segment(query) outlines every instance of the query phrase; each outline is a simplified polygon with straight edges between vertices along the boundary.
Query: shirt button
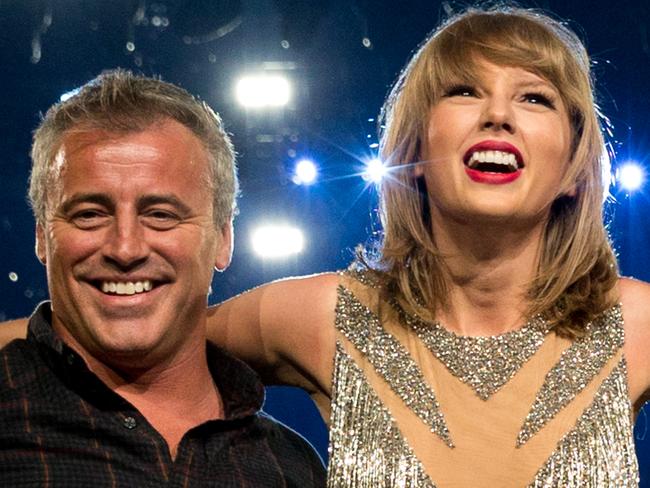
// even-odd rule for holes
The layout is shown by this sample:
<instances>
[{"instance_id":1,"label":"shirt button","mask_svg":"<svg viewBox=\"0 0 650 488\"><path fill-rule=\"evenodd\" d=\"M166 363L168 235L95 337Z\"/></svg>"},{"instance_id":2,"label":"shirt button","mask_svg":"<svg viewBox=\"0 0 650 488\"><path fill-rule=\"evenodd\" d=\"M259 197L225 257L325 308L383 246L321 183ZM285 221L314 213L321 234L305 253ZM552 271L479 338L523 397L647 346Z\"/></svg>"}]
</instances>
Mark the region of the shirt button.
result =
<instances>
[{"instance_id":1,"label":"shirt button","mask_svg":"<svg viewBox=\"0 0 650 488\"><path fill-rule=\"evenodd\" d=\"M73 365L75 361L75 357L74 354L70 353L71 354L68 354L66 359L68 364L71 366Z\"/></svg>"},{"instance_id":2,"label":"shirt button","mask_svg":"<svg viewBox=\"0 0 650 488\"><path fill-rule=\"evenodd\" d=\"M131 416L126 416L128 417L124 417L123 422L124 427L130 430L134 429L136 427L137 423L135 418Z\"/></svg>"}]
</instances>

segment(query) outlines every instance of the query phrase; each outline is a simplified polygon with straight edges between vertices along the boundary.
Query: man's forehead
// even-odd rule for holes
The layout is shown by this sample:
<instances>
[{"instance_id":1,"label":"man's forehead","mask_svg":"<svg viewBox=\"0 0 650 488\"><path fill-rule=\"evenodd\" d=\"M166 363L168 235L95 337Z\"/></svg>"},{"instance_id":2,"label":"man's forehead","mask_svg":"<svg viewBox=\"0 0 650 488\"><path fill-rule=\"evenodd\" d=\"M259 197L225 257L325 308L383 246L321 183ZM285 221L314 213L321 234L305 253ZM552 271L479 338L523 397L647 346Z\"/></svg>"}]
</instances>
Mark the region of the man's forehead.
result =
<instances>
[{"instance_id":1,"label":"man's forehead","mask_svg":"<svg viewBox=\"0 0 650 488\"><path fill-rule=\"evenodd\" d=\"M121 131L84 126L75 127L64 133L52 164L54 168L73 161L84 163L88 161L97 162L123 163L131 165L140 162L157 162L171 167L179 164L187 169L198 164L202 168L209 165L210 156L202 141L187 127L172 119L164 119L147 125L141 129Z\"/></svg>"},{"instance_id":2,"label":"man's forehead","mask_svg":"<svg viewBox=\"0 0 650 488\"><path fill-rule=\"evenodd\" d=\"M163 133L167 134L174 133L182 138L186 144L198 144L203 148L203 143L199 139L189 128L172 118L161 118L145 124L139 125L134 124L132 128L121 129L104 127L81 123L65 131L61 138L59 149L65 148L68 153L72 151L81 151L90 146L99 145L116 145L125 144L142 134L158 134Z\"/></svg>"},{"instance_id":3,"label":"man's forehead","mask_svg":"<svg viewBox=\"0 0 650 488\"><path fill-rule=\"evenodd\" d=\"M123 164L131 166L140 162L145 163L151 161L157 161L162 155L164 148L133 138L133 134L127 134L117 135L109 133L99 133L91 134L83 133L78 135L67 137L62 143L55 159L56 163L61 164L72 161L92 162L110 162L114 164ZM124 156L136 156L137 160L128 158ZM194 162L192 158L188 163Z\"/></svg>"},{"instance_id":4,"label":"man's forehead","mask_svg":"<svg viewBox=\"0 0 650 488\"><path fill-rule=\"evenodd\" d=\"M128 191L132 199L141 198L149 193L168 195L174 194L181 195L195 194L209 179L210 164L208 154L200 140L188 129L179 123L171 120L165 123L150 125L142 130L123 132L81 127L66 133L51 166L51 183L58 188L58 204L79 194L98 193L118 194L123 191Z\"/></svg>"}]
</instances>

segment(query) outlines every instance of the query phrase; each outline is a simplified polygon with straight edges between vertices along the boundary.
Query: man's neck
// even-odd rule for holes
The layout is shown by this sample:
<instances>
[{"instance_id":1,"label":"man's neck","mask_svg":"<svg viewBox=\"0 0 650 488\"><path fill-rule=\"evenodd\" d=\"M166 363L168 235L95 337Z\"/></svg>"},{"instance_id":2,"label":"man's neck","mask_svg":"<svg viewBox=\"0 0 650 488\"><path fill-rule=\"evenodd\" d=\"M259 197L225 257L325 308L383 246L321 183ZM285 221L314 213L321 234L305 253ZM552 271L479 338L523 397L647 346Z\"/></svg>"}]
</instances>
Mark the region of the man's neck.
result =
<instances>
[{"instance_id":1,"label":"man's neck","mask_svg":"<svg viewBox=\"0 0 650 488\"><path fill-rule=\"evenodd\" d=\"M109 387L132 404L162 436L167 442L171 457L175 458L180 441L187 431L208 421L224 418L224 408L220 392L214 383L208 367L204 345L200 351L159 371L149 371L135 378L119 381L114 377L108 382L102 378Z\"/></svg>"},{"instance_id":2,"label":"man's neck","mask_svg":"<svg viewBox=\"0 0 650 488\"><path fill-rule=\"evenodd\" d=\"M167 371L154 382L143 383L139 382L125 383L116 386L112 389L132 404L162 436L167 442L171 457L175 458L178 446L183 436L191 429L208 421L224 418L224 407L220 393L213 381L205 362L205 368L182 368L178 371ZM180 378L175 376L180 372Z\"/></svg>"},{"instance_id":3,"label":"man's neck","mask_svg":"<svg viewBox=\"0 0 650 488\"><path fill-rule=\"evenodd\" d=\"M172 357L145 368L132 366L138 362L124 360L106 363L80 350L78 345L66 340L86 361L90 370L111 389L133 405L160 434L167 442L172 458L176 457L176 452L181 439L187 431L207 421L224 418L224 407L219 390L214 382L208 366L206 350L206 340L204 336L199 335L185 344L183 349Z\"/></svg>"}]
</instances>

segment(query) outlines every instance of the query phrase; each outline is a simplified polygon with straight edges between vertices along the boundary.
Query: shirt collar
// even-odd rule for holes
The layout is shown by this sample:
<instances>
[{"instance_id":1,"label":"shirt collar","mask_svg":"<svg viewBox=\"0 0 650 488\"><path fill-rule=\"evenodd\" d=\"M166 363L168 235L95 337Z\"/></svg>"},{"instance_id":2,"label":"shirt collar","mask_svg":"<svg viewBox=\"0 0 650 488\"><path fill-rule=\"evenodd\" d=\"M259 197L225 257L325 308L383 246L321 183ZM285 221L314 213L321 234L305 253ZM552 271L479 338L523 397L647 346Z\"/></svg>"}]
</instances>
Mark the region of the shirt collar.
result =
<instances>
[{"instance_id":1,"label":"shirt collar","mask_svg":"<svg viewBox=\"0 0 650 488\"><path fill-rule=\"evenodd\" d=\"M264 388L257 374L246 364L215 345L208 343L207 348L208 365L214 382L220 393L224 406L225 420L233 420L256 414L260 411L264 402ZM82 359L71 361L70 357L79 357L61 339L53 330L51 324L52 315L50 302L46 301L39 304L30 318L28 328L28 340L32 340L44 346L60 358L59 364L78 369L80 363L84 363Z\"/></svg>"}]
</instances>

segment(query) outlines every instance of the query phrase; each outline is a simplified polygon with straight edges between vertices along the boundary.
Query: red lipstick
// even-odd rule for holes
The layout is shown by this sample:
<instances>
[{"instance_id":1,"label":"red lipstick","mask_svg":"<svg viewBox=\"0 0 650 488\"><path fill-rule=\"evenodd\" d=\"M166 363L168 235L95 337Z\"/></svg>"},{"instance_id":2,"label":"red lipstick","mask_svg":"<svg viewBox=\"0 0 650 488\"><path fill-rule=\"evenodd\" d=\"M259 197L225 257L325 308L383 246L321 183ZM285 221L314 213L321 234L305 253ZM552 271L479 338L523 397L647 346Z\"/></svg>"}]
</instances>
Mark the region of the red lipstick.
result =
<instances>
[{"instance_id":1,"label":"red lipstick","mask_svg":"<svg viewBox=\"0 0 650 488\"><path fill-rule=\"evenodd\" d=\"M504 141L488 140L472 145L466 152L463 158L465 164L467 164L472 154L479 151L488 151L490 150L510 153L514 155L520 168L524 167L523 157L518 149L513 145Z\"/></svg>"},{"instance_id":2,"label":"red lipstick","mask_svg":"<svg viewBox=\"0 0 650 488\"><path fill-rule=\"evenodd\" d=\"M521 175L522 171L521 169L514 172L508 173L486 172L473 169L466 167L465 170L469 177L475 182L489 184L505 184L513 182Z\"/></svg>"},{"instance_id":3,"label":"red lipstick","mask_svg":"<svg viewBox=\"0 0 650 488\"><path fill-rule=\"evenodd\" d=\"M505 184L513 182L522 175L523 161L523 157L518 149L513 145L505 141L487 140L476 144L470 147L466 152L463 158L466 173L472 181L488 184ZM518 169L515 171L506 172L483 170L468 167L468 165L473 154L482 151L497 151L512 154L514 154Z\"/></svg>"}]
</instances>

